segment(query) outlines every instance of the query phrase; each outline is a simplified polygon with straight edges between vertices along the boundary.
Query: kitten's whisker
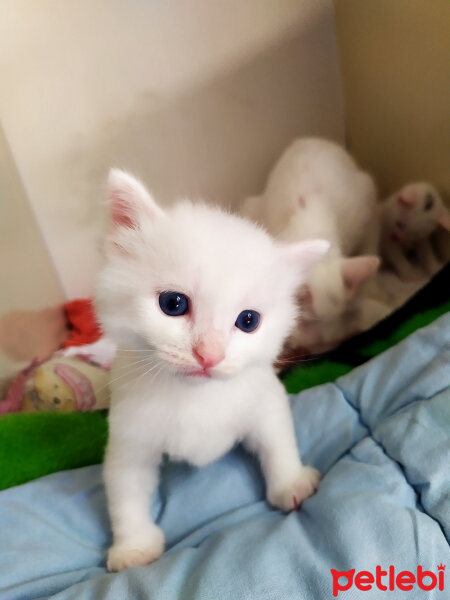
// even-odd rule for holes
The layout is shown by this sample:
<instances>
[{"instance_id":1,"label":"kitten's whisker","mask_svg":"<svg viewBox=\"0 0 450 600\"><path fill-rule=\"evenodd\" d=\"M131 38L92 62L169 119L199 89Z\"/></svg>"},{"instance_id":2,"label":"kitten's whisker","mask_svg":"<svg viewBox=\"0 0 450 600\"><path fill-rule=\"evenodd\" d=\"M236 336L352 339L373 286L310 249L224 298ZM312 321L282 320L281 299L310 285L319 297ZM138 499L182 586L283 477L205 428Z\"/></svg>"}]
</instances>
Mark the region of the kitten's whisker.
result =
<instances>
[{"instance_id":1,"label":"kitten's whisker","mask_svg":"<svg viewBox=\"0 0 450 600\"><path fill-rule=\"evenodd\" d=\"M144 349L130 349L118 347L117 350L117 352L130 352L135 353L150 352L154 352L156 351L152 348Z\"/></svg>"},{"instance_id":2,"label":"kitten's whisker","mask_svg":"<svg viewBox=\"0 0 450 600\"><path fill-rule=\"evenodd\" d=\"M277 368L284 368L288 366L292 366L299 365L305 363L316 361L320 360L322 357L322 355L318 355L311 357L307 358L303 358L295 359L297 358L287 359L281 359L276 362Z\"/></svg>"},{"instance_id":3,"label":"kitten's whisker","mask_svg":"<svg viewBox=\"0 0 450 600\"><path fill-rule=\"evenodd\" d=\"M146 368L150 361L146 360L139 364L138 363L131 365L123 365L123 366L113 370L112 373L113 376L118 375L120 378L128 373L137 372L141 369ZM109 380L112 384L117 378Z\"/></svg>"},{"instance_id":4,"label":"kitten's whisker","mask_svg":"<svg viewBox=\"0 0 450 600\"><path fill-rule=\"evenodd\" d=\"M113 379L109 379L106 384L105 384L99 388L94 390L94 394L96 395L108 387L127 376L127 375L138 374L140 370L145 368L148 365L144 364L136 365L132 366L125 372L121 374Z\"/></svg>"},{"instance_id":5,"label":"kitten's whisker","mask_svg":"<svg viewBox=\"0 0 450 600\"><path fill-rule=\"evenodd\" d=\"M114 384L121 379L127 375L129 373L125 373L120 376L112 380L109 380L103 385L98 388L94 389L94 393L96 397L99 394L104 390L111 387L112 384ZM111 393L111 388L110 391Z\"/></svg>"},{"instance_id":6,"label":"kitten's whisker","mask_svg":"<svg viewBox=\"0 0 450 600\"><path fill-rule=\"evenodd\" d=\"M160 372L161 368L165 365L161 362L150 366L150 368L140 375L135 379L134 384L131 389L133 389L138 382L139 381L148 374L155 370L155 368L159 367L160 368L158 372Z\"/></svg>"},{"instance_id":7,"label":"kitten's whisker","mask_svg":"<svg viewBox=\"0 0 450 600\"><path fill-rule=\"evenodd\" d=\"M129 364L124 364L117 366L119 367L114 367L114 372L116 372L133 366L144 362L148 362L150 361L152 357L146 357L139 360L133 362Z\"/></svg>"},{"instance_id":8,"label":"kitten's whisker","mask_svg":"<svg viewBox=\"0 0 450 600\"><path fill-rule=\"evenodd\" d=\"M164 367L164 363L162 363L161 362L160 367L154 375L153 378L153 380L156 380L159 375L163 372Z\"/></svg>"},{"instance_id":9,"label":"kitten's whisker","mask_svg":"<svg viewBox=\"0 0 450 600\"><path fill-rule=\"evenodd\" d=\"M297 357L289 358L282 358L278 361L283 363L284 364L297 364L307 362L315 361L319 359L319 357L313 356L312 357L300 358L302 357L295 358Z\"/></svg>"}]
</instances>

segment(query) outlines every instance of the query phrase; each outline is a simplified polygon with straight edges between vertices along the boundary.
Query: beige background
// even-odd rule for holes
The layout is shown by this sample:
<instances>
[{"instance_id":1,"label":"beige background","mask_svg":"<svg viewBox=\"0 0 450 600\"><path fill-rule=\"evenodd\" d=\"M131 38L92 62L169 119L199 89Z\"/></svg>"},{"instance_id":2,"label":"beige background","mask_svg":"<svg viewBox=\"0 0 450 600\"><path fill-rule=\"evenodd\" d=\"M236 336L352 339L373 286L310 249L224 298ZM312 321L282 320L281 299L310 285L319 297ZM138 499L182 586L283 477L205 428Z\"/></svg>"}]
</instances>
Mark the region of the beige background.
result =
<instances>
[{"instance_id":1,"label":"beige background","mask_svg":"<svg viewBox=\"0 0 450 600\"><path fill-rule=\"evenodd\" d=\"M436 183L449 199L450 193L450 0L335 0L337 33L345 99L347 140L350 148L365 166L375 174L384 194L411 180L430 180Z\"/></svg>"},{"instance_id":2,"label":"beige background","mask_svg":"<svg viewBox=\"0 0 450 600\"><path fill-rule=\"evenodd\" d=\"M23 310L38 309L62 302L64 298L63 291L58 279L50 256L40 233L7 144L0 125L0 315L13 310Z\"/></svg>"},{"instance_id":3,"label":"beige background","mask_svg":"<svg viewBox=\"0 0 450 600\"><path fill-rule=\"evenodd\" d=\"M35 310L58 304L64 301L64 294L49 253L36 222L1 127L0 125L0 318L11 311L24 310ZM7 373L15 372L18 368L26 365L27 361L21 362L10 359L0 347L0 398L8 382L4 377Z\"/></svg>"}]
</instances>

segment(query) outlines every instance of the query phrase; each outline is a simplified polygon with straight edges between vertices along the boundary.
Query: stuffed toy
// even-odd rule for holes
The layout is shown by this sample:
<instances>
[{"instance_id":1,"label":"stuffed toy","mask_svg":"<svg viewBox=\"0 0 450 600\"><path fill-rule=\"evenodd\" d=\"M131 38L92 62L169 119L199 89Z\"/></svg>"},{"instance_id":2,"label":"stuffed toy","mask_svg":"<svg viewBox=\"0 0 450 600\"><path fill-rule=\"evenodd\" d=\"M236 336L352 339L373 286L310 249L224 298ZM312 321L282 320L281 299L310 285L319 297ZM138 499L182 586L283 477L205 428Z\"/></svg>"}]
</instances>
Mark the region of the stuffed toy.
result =
<instances>
[{"instance_id":1,"label":"stuffed toy","mask_svg":"<svg viewBox=\"0 0 450 600\"><path fill-rule=\"evenodd\" d=\"M68 357L56 355L45 362L35 361L25 369L14 379L9 388L4 399L0 404L0 414L11 412L25 412L48 411L64 412L73 411L85 411L108 408L109 402L109 395L108 382L109 370L96 364L92 364L85 356Z\"/></svg>"}]
</instances>

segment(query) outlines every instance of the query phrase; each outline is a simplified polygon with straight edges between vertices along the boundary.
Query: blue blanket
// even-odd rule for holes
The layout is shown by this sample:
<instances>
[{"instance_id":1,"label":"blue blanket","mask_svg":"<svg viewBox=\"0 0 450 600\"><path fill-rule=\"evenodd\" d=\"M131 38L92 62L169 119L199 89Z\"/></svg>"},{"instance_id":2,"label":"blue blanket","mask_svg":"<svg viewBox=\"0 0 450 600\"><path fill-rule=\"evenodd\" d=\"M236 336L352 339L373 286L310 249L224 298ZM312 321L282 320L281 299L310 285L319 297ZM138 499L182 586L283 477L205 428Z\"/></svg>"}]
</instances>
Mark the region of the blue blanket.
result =
<instances>
[{"instance_id":1,"label":"blue blanket","mask_svg":"<svg viewBox=\"0 0 450 600\"><path fill-rule=\"evenodd\" d=\"M100 465L58 473L0 493L0 600L50 598L61 600L144 599L266 600L403 598L424 600L450 597L450 483L450 314L434 323L333 384L322 385L292 397L292 409L303 459L325 473L317 494L305 502L300 512L285 514L270 508L264 500L264 485L257 462L240 447L207 468L196 469L183 464L166 464L152 510L167 537L168 551L155 564L110 575L105 570L106 550L111 540ZM399 593L404 585L413 588L407 593ZM393 592L380 591L391 584ZM447 564L447 573L436 567Z\"/></svg>"}]
</instances>

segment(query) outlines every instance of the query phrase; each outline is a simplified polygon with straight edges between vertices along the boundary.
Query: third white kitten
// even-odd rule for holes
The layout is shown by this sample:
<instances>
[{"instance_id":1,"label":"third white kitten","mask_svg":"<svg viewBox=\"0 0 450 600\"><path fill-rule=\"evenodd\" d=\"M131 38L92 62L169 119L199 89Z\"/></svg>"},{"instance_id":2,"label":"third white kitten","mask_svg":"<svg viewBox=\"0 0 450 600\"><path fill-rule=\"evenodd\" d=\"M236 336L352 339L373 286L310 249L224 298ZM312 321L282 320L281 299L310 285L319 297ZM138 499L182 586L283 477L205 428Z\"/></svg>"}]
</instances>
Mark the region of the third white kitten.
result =
<instances>
[{"instance_id":1,"label":"third white kitten","mask_svg":"<svg viewBox=\"0 0 450 600\"><path fill-rule=\"evenodd\" d=\"M164 534L151 518L148 501L158 482L158 468L163 453L202 466L220 457L240 441L258 455L266 481L268 502L284 510L292 510L315 491L320 477L316 470L301 464L286 392L272 370L273 363L296 319L295 292L314 261L322 257L330 245L322 240L288 244L275 243L269 235L253 223L215 208L183 202L165 211L158 206L141 183L121 171L112 171L109 182L111 229L105 248L105 264L99 276L95 301L103 329L120 346L111 374L112 395L104 475L114 540L108 556L108 569L114 571L155 561L164 550Z\"/></svg>"},{"instance_id":2,"label":"third white kitten","mask_svg":"<svg viewBox=\"0 0 450 600\"><path fill-rule=\"evenodd\" d=\"M434 186L426 182L419 182L406 185L383 201L380 206L382 234L380 244L382 255L404 281L420 281L425 275L432 275L442 267L435 255L431 243L430 236L440 226L450 231L450 214L439 193ZM416 251L418 263L424 269L425 273L420 271L407 256L408 251Z\"/></svg>"}]
</instances>

